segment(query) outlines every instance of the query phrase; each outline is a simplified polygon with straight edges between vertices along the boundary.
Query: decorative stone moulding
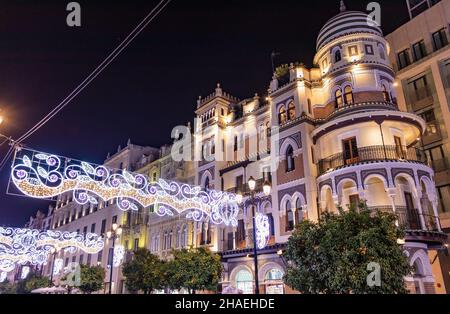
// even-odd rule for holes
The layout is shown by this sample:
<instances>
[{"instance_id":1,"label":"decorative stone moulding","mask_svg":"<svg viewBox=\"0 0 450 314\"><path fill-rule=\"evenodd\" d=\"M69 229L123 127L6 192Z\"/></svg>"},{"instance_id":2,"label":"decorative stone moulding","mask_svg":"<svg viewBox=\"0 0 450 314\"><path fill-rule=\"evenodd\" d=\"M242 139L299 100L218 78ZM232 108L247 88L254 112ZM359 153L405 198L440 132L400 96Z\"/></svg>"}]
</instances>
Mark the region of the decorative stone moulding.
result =
<instances>
[{"instance_id":1,"label":"decorative stone moulding","mask_svg":"<svg viewBox=\"0 0 450 314\"><path fill-rule=\"evenodd\" d=\"M210 190L204 192L201 188L175 182L169 182L161 179L157 182L150 182L146 176L129 172L125 170L110 169L103 166L58 156L26 149L17 149L12 167L11 180L21 193L33 198L49 199L68 192L73 192L73 199L79 204L83 205L88 204L97 205L100 199L106 202L114 200L119 208L124 211L137 211L139 207L148 208L153 205L155 213L161 216L172 216L176 214L185 214L186 218L198 221L208 219L216 224L224 224L228 226L237 226L237 217L239 210L235 194Z\"/></svg>"}]
</instances>

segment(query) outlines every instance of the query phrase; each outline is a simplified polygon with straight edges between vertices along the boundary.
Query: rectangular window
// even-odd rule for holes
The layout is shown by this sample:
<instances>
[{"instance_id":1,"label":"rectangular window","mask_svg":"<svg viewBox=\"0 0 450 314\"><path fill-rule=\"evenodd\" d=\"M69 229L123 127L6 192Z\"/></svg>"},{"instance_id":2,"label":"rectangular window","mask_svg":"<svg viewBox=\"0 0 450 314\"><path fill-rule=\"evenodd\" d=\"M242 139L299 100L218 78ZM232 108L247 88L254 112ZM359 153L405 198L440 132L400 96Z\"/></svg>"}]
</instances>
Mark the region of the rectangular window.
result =
<instances>
[{"instance_id":1,"label":"rectangular window","mask_svg":"<svg viewBox=\"0 0 450 314\"><path fill-rule=\"evenodd\" d=\"M424 135L425 138L427 136L439 134L439 130L440 131L438 123L435 116L434 110L429 110L421 114L421 116L425 121L427 125L426 131Z\"/></svg>"},{"instance_id":2,"label":"rectangular window","mask_svg":"<svg viewBox=\"0 0 450 314\"><path fill-rule=\"evenodd\" d=\"M240 242L245 240L245 229L244 222L242 219L238 221L237 234L237 241Z\"/></svg>"},{"instance_id":3,"label":"rectangular window","mask_svg":"<svg viewBox=\"0 0 450 314\"><path fill-rule=\"evenodd\" d=\"M221 108L221 115L224 116L225 115L224 108Z\"/></svg>"},{"instance_id":4,"label":"rectangular window","mask_svg":"<svg viewBox=\"0 0 450 314\"><path fill-rule=\"evenodd\" d=\"M72 263L75 263L76 261L76 256L72 256Z\"/></svg>"},{"instance_id":5,"label":"rectangular window","mask_svg":"<svg viewBox=\"0 0 450 314\"><path fill-rule=\"evenodd\" d=\"M84 262L84 255L80 255L79 258L79 264L83 264Z\"/></svg>"},{"instance_id":6,"label":"rectangular window","mask_svg":"<svg viewBox=\"0 0 450 314\"><path fill-rule=\"evenodd\" d=\"M66 258L65 261L65 267L67 267L69 263L69 258Z\"/></svg>"},{"instance_id":7,"label":"rectangular window","mask_svg":"<svg viewBox=\"0 0 450 314\"><path fill-rule=\"evenodd\" d=\"M365 51L367 55L374 55L374 50L372 45L365 45Z\"/></svg>"},{"instance_id":8,"label":"rectangular window","mask_svg":"<svg viewBox=\"0 0 450 314\"><path fill-rule=\"evenodd\" d=\"M413 49L414 60L417 61L425 57L427 53L426 52L425 44L423 40L420 41L412 45Z\"/></svg>"},{"instance_id":9,"label":"rectangular window","mask_svg":"<svg viewBox=\"0 0 450 314\"><path fill-rule=\"evenodd\" d=\"M103 262L102 261L103 250L102 250L98 253L97 258L97 262L99 263Z\"/></svg>"},{"instance_id":10,"label":"rectangular window","mask_svg":"<svg viewBox=\"0 0 450 314\"><path fill-rule=\"evenodd\" d=\"M344 140L343 141L343 151L345 164L351 164L357 162L359 158L359 154L358 150L356 137L355 137Z\"/></svg>"},{"instance_id":11,"label":"rectangular window","mask_svg":"<svg viewBox=\"0 0 450 314\"><path fill-rule=\"evenodd\" d=\"M83 229L83 234L87 234L88 227L86 225Z\"/></svg>"},{"instance_id":12,"label":"rectangular window","mask_svg":"<svg viewBox=\"0 0 450 314\"><path fill-rule=\"evenodd\" d=\"M398 61L399 69L402 69L410 65L409 49L406 49L398 53Z\"/></svg>"},{"instance_id":13,"label":"rectangular window","mask_svg":"<svg viewBox=\"0 0 450 314\"><path fill-rule=\"evenodd\" d=\"M431 96L431 91L428 85L427 81L426 76L423 76L419 78L408 84L409 85L410 95L411 100L413 103L418 102Z\"/></svg>"},{"instance_id":14,"label":"rectangular window","mask_svg":"<svg viewBox=\"0 0 450 314\"><path fill-rule=\"evenodd\" d=\"M439 210L441 213L445 213L450 212L450 185L445 186L439 187L438 186L439 202Z\"/></svg>"},{"instance_id":15,"label":"rectangular window","mask_svg":"<svg viewBox=\"0 0 450 314\"><path fill-rule=\"evenodd\" d=\"M101 235L104 235L106 231L106 222L107 222L105 218L103 221L102 219L101 230Z\"/></svg>"},{"instance_id":16,"label":"rectangular window","mask_svg":"<svg viewBox=\"0 0 450 314\"><path fill-rule=\"evenodd\" d=\"M91 231L89 232L94 233L95 233L96 225L94 222L91 226Z\"/></svg>"},{"instance_id":17,"label":"rectangular window","mask_svg":"<svg viewBox=\"0 0 450 314\"><path fill-rule=\"evenodd\" d=\"M136 238L134 241L134 251L136 251L139 247L139 238Z\"/></svg>"},{"instance_id":18,"label":"rectangular window","mask_svg":"<svg viewBox=\"0 0 450 314\"><path fill-rule=\"evenodd\" d=\"M444 28L432 34L433 44L435 52L436 51L444 47L448 44L447 34L446 33L446 29Z\"/></svg>"},{"instance_id":19,"label":"rectangular window","mask_svg":"<svg viewBox=\"0 0 450 314\"><path fill-rule=\"evenodd\" d=\"M349 54L350 56L354 56L358 55L358 47L356 46L352 46L348 47Z\"/></svg>"},{"instance_id":20,"label":"rectangular window","mask_svg":"<svg viewBox=\"0 0 450 314\"><path fill-rule=\"evenodd\" d=\"M435 172L439 172L444 171L448 169L448 166L443 147L442 146L438 146L430 149L428 151L429 156L430 156L432 167Z\"/></svg>"},{"instance_id":21,"label":"rectangular window","mask_svg":"<svg viewBox=\"0 0 450 314\"><path fill-rule=\"evenodd\" d=\"M242 193L244 188L243 183L243 176L241 175L236 177L236 190L237 192L241 192Z\"/></svg>"},{"instance_id":22,"label":"rectangular window","mask_svg":"<svg viewBox=\"0 0 450 314\"><path fill-rule=\"evenodd\" d=\"M113 225L115 223L117 223L117 215L116 215L112 217L112 221Z\"/></svg>"},{"instance_id":23,"label":"rectangular window","mask_svg":"<svg viewBox=\"0 0 450 314\"><path fill-rule=\"evenodd\" d=\"M238 149L238 137L236 136L234 136L234 151L236 152Z\"/></svg>"},{"instance_id":24,"label":"rectangular window","mask_svg":"<svg viewBox=\"0 0 450 314\"><path fill-rule=\"evenodd\" d=\"M91 266L91 254L88 254L87 257L87 265L90 266Z\"/></svg>"}]
</instances>

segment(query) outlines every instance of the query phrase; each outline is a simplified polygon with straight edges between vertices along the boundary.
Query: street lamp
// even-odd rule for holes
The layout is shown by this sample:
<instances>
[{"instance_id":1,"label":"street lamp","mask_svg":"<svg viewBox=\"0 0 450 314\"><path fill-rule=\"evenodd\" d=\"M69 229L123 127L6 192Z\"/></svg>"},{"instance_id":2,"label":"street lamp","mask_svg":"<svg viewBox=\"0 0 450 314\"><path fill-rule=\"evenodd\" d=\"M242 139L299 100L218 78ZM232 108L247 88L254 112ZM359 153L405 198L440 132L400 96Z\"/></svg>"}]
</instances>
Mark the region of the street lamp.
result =
<instances>
[{"instance_id":1,"label":"street lamp","mask_svg":"<svg viewBox=\"0 0 450 314\"><path fill-rule=\"evenodd\" d=\"M271 186L270 182L266 181L263 186L263 190L265 197L263 198L256 195L256 180L252 177L250 177L247 183L250 191L247 195L249 197L245 203L243 204L244 208L250 205L252 209L253 223L253 254L255 274L255 294L259 294L259 289L258 266L258 261L256 237L256 222L255 207L264 201L264 199L269 197L271 192ZM241 203L243 199L243 195L239 194L237 196L237 202Z\"/></svg>"},{"instance_id":2,"label":"street lamp","mask_svg":"<svg viewBox=\"0 0 450 314\"><path fill-rule=\"evenodd\" d=\"M116 239L119 238L122 233L122 227L119 226L115 223L114 223L111 230L107 231L106 235L107 235L108 240L111 239L113 244L112 245L112 254L110 254L110 259L109 263L110 269L109 292L109 294L112 294L112 286L113 268L114 252Z\"/></svg>"}]
</instances>

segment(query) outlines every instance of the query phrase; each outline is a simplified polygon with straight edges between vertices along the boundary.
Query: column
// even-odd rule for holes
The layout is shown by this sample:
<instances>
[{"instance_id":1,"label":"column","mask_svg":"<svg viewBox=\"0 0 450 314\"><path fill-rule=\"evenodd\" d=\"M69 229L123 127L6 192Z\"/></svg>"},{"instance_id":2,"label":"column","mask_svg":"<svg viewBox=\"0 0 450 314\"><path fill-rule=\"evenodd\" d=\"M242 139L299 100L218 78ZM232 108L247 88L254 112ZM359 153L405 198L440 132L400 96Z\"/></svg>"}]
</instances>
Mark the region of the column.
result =
<instances>
[{"instance_id":1,"label":"column","mask_svg":"<svg viewBox=\"0 0 450 314\"><path fill-rule=\"evenodd\" d=\"M421 201L422 193L419 189L422 189L419 187L415 187L416 191L416 200L417 206L420 222L422 228L420 229L425 230L427 230L428 229L426 225L423 213Z\"/></svg>"}]
</instances>

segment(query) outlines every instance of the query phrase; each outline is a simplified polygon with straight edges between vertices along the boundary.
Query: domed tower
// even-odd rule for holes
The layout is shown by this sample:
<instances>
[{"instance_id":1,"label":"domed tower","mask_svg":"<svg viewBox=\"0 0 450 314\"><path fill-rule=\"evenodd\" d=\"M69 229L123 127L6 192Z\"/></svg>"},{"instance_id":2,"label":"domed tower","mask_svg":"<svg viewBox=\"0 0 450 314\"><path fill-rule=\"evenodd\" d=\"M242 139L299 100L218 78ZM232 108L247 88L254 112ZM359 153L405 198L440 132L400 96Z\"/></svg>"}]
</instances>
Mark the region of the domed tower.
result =
<instances>
[{"instance_id":1,"label":"domed tower","mask_svg":"<svg viewBox=\"0 0 450 314\"><path fill-rule=\"evenodd\" d=\"M422 291L434 291L434 281L428 256L428 250L441 247L446 236L441 232L438 216L438 199L434 185L434 172L428 165L424 154L414 147L424 132L426 125L421 118L413 114L399 111L393 86L394 82L394 74L387 57L389 47L380 28L366 13L346 10L345 6L341 0L341 12L326 23L321 30L317 39L317 52L313 61L320 69L322 85L320 91L323 104L313 106L314 115L317 125L312 134L318 168L317 179L319 212L335 212L339 206L346 210L365 202L370 211L381 211L395 213L399 218L398 223L407 229L404 247L405 253L421 275L413 278L407 278L407 283L410 288L421 286Z\"/></svg>"}]
</instances>

